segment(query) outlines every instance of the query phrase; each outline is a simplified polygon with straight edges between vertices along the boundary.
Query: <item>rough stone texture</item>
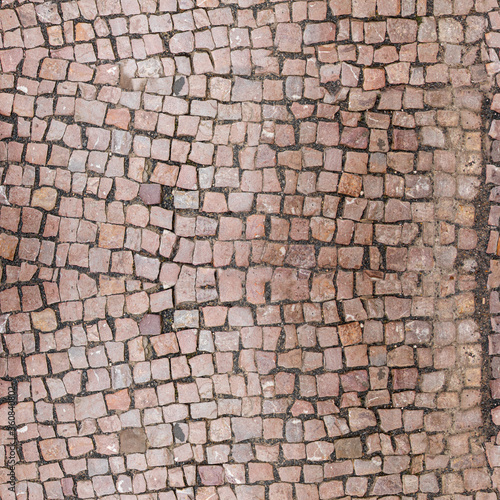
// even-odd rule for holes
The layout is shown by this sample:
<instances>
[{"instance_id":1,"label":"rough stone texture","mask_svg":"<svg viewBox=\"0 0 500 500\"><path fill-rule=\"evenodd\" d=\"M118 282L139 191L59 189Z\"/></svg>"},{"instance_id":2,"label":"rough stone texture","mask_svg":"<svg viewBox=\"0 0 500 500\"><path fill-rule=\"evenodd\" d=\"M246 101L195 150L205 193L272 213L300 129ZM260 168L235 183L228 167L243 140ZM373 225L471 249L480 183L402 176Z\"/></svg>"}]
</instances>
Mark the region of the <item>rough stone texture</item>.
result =
<instances>
[{"instance_id":1,"label":"rough stone texture","mask_svg":"<svg viewBox=\"0 0 500 500\"><path fill-rule=\"evenodd\" d=\"M500 297L500 94L499 90L500 9L497 0L346 0L285 2L136 0L25 2L6 0L0 6L0 405L2 440L0 452L0 499L34 499L277 500L349 498L494 500L500 483ZM9 491L10 429L16 438L15 491ZM10 407L14 407L15 429L8 427Z\"/></svg>"}]
</instances>

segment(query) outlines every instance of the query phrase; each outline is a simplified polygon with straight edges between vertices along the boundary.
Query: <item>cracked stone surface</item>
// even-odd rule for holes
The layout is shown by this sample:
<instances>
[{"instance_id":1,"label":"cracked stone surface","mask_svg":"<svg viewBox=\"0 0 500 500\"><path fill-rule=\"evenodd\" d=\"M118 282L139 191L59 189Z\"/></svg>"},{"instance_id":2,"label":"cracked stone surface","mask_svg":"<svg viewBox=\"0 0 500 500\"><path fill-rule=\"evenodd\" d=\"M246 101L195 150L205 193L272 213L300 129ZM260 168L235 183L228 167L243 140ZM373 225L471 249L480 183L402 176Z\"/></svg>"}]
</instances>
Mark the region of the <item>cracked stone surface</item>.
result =
<instances>
[{"instance_id":1,"label":"cracked stone surface","mask_svg":"<svg viewBox=\"0 0 500 500\"><path fill-rule=\"evenodd\" d=\"M497 500L500 483L500 134L500 6L497 0L73 0L0 0L0 499L5 500L325 500L334 499Z\"/></svg>"}]
</instances>

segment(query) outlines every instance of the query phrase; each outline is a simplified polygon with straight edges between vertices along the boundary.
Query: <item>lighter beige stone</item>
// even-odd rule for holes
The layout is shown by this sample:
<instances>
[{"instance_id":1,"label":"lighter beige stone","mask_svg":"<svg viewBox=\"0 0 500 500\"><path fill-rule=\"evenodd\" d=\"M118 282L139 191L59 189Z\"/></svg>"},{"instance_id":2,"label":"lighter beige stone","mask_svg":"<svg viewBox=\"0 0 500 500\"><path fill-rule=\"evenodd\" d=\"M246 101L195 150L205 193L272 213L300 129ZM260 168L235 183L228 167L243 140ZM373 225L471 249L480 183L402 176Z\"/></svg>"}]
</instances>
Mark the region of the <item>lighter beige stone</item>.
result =
<instances>
[{"instance_id":1,"label":"lighter beige stone","mask_svg":"<svg viewBox=\"0 0 500 500\"><path fill-rule=\"evenodd\" d=\"M57 200L57 190L53 188L47 187L43 187L33 192L32 201L32 206L39 207L49 211L55 207Z\"/></svg>"},{"instance_id":2,"label":"lighter beige stone","mask_svg":"<svg viewBox=\"0 0 500 500\"><path fill-rule=\"evenodd\" d=\"M48 332L52 331L56 329L58 324L55 313L52 309L48 308L44 310L37 312L32 312L31 315L32 321L34 328L40 330L44 332Z\"/></svg>"}]
</instances>

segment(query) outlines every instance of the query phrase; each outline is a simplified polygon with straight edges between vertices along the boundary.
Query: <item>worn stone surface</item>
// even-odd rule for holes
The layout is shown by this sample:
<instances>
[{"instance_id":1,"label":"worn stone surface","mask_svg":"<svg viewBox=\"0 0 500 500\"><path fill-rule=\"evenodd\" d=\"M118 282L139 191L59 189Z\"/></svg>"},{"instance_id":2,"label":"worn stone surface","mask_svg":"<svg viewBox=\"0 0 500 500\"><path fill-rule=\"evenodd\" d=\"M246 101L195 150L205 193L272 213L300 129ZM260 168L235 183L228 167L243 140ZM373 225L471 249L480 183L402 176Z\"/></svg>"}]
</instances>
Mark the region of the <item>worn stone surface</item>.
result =
<instances>
[{"instance_id":1,"label":"worn stone surface","mask_svg":"<svg viewBox=\"0 0 500 500\"><path fill-rule=\"evenodd\" d=\"M499 90L500 9L497 0L347 0L286 2L133 0L21 2L6 0L0 6L0 407L3 436L0 452L0 498L181 500L387 498L494 500L499 481L500 369L500 94ZM16 492L9 491L8 389L15 387Z\"/></svg>"}]
</instances>

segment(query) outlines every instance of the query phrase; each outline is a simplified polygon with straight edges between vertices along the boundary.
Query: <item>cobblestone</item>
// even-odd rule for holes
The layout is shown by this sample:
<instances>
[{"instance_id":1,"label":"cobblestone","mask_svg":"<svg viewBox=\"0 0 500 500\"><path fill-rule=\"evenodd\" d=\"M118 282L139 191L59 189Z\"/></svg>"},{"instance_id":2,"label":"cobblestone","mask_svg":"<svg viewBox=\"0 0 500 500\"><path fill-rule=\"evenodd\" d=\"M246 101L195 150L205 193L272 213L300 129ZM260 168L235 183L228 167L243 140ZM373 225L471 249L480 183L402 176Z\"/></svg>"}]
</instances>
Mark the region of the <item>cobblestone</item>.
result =
<instances>
[{"instance_id":1,"label":"cobblestone","mask_svg":"<svg viewBox=\"0 0 500 500\"><path fill-rule=\"evenodd\" d=\"M3 434L0 445L0 498L192 500L325 499L350 497L491 500L498 495L500 463L500 319L500 190L500 94L499 90L500 7L497 0L352 0L273 2L202 0L91 0L44 2L4 0L0 8L0 405ZM9 481L10 430L15 437L14 492ZM6 424L12 404L15 411L15 427Z\"/></svg>"}]
</instances>

